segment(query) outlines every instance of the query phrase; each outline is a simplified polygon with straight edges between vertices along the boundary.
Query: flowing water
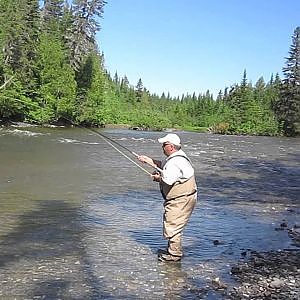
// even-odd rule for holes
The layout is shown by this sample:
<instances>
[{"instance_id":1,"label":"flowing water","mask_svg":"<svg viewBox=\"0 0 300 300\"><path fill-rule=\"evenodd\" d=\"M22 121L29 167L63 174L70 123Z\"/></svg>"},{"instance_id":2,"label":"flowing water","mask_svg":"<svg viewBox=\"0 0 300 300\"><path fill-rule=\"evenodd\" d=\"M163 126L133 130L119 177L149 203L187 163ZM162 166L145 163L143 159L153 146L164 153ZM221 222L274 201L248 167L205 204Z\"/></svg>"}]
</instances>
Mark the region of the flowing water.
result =
<instances>
[{"instance_id":1,"label":"flowing water","mask_svg":"<svg viewBox=\"0 0 300 300\"><path fill-rule=\"evenodd\" d=\"M223 299L211 286L212 280L219 278L228 284L234 284L230 274L231 266L250 252L298 248L288 236L288 230L279 225L285 223L288 229L299 223L300 149L299 139L263 137L231 136L178 132L184 143L184 149L193 161L199 190L197 206L184 232L183 244L185 255L181 263L162 263L157 261L156 250L167 245L162 236L162 200L156 183L152 182L148 175L112 148L105 140L88 130L73 128L10 127L0 129L0 297L4 299ZM159 158L163 155L157 140L163 133L122 130L118 129L98 129L102 133L135 152Z\"/></svg>"}]
</instances>

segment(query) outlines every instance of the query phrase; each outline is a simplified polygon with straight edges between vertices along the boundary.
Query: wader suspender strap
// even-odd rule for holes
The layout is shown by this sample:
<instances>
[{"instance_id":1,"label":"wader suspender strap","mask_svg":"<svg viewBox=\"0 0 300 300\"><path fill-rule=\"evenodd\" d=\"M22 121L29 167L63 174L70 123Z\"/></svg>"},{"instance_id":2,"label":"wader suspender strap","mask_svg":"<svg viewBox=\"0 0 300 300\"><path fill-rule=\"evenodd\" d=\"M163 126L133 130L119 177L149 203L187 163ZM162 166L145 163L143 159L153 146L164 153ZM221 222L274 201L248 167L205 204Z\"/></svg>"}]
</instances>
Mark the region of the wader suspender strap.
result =
<instances>
[{"instance_id":1,"label":"wader suspender strap","mask_svg":"<svg viewBox=\"0 0 300 300\"><path fill-rule=\"evenodd\" d=\"M165 161L167 162L166 163L173 158L180 157L182 157L186 159L187 161L188 159L188 161L191 165L193 168L192 163L189 158L183 155L176 155L174 156L173 156Z\"/></svg>"},{"instance_id":2,"label":"wader suspender strap","mask_svg":"<svg viewBox=\"0 0 300 300\"><path fill-rule=\"evenodd\" d=\"M177 155L173 156L166 161L166 163L173 158L179 157L183 157L184 158L189 162L192 167L193 167L191 162L189 158L183 155ZM160 190L162 195L165 200L166 200L165 196L162 191L162 187L160 183ZM198 191L195 191L190 194L188 195L184 195L186 196L190 196L196 193Z\"/></svg>"}]
</instances>

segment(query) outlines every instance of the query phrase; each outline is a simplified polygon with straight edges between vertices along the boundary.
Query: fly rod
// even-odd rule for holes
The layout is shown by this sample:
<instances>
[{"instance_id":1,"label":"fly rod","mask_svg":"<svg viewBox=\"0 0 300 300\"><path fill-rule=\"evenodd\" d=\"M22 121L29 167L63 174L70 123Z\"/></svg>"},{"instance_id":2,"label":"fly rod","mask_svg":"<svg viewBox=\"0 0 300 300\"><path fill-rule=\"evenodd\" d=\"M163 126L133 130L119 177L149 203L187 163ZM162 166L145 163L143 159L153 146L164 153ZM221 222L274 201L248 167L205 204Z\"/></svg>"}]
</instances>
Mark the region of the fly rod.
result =
<instances>
[{"instance_id":1,"label":"fly rod","mask_svg":"<svg viewBox=\"0 0 300 300\"><path fill-rule=\"evenodd\" d=\"M79 124L74 123L73 121L66 117L62 116L62 118L69 122L72 126L78 127L85 130L88 130L99 136L108 144L113 148L119 153L134 164L135 165L149 175L153 175L150 172L141 166L122 151L113 144L115 144L119 147L127 151L133 155L137 158L140 156L136 153L132 151L123 145L114 140L107 136L92 128L88 128L83 126ZM31 103L27 103L19 99L14 99L14 100L28 104L32 105L32 106L40 108L41 107L37 104ZM161 173L163 171L158 167L156 167L148 163L151 167L155 168L157 171Z\"/></svg>"},{"instance_id":2,"label":"fly rod","mask_svg":"<svg viewBox=\"0 0 300 300\"><path fill-rule=\"evenodd\" d=\"M96 129L88 128L84 127L78 124L75 124L69 120L65 118L67 121L71 122L72 125L88 130L98 135L108 144L113 148L119 153L130 161L142 170L149 175L152 175L149 171L144 168L137 163L122 151L116 147L113 143L114 143L120 147L127 151L133 155L137 158L140 156L126 147L122 145L116 141L101 133L95 130Z\"/></svg>"},{"instance_id":3,"label":"fly rod","mask_svg":"<svg viewBox=\"0 0 300 300\"><path fill-rule=\"evenodd\" d=\"M92 128L87 128L80 125L73 125L80 127L84 129L87 129L98 135L102 138L111 146L117 151L121 154L127 158L143 170L145 171L145 169L143 168L135 162L133 161L126 155L116 147L113 144L113 143L117 145L127 151L133 155L137 158L140 156L135 152L132 151L123 145L114 140L107 136L97 131ZM160 168L151 164L147 163L147 164L161 173L163 171ZM147 170L146 173L150 174L151 175ZM72 121L70 120L66 119L70 122Z\"/></svg>"}]
</instances>

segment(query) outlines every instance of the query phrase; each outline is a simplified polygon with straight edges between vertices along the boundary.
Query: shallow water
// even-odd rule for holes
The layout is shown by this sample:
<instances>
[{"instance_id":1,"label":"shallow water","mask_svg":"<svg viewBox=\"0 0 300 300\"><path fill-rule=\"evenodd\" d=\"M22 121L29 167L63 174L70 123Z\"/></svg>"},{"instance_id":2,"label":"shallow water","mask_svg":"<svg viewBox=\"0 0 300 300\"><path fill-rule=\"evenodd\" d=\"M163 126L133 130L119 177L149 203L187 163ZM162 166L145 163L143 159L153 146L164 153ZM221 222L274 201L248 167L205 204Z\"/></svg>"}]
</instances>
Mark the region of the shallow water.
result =
<instances>
[{"instance_id":1,"label":"shallow water","mask_svg":"<svg viewBox=\"0 0 300 300\"><path fill-rule=\"evenodd\" d=\"M299 139L263 137L227 136L180 132L186 151L194 163L199 191L197 206L184 232L183 244L186 255L180 264L157 263L156 250L165 246L162 236L162 201L156 183L152 182L147 174L117 152L99 136L88 130L78 129L23 127L0 128L0 212L0 296L25 299L222 299L221 295L214 291L211 286L212 279L219 277L223 281L233 285L229 267L242 258L241 253L249 254L250 250L261 251L298 248L288 236L288 230L279 225L284 222L290 228L299 222L300 150ZM156 157L161 157L161 146L155 141L163 134L156 132L146 132L112 129L102 129L102 133L134 151Z\"/></svg>"}]
</instances>

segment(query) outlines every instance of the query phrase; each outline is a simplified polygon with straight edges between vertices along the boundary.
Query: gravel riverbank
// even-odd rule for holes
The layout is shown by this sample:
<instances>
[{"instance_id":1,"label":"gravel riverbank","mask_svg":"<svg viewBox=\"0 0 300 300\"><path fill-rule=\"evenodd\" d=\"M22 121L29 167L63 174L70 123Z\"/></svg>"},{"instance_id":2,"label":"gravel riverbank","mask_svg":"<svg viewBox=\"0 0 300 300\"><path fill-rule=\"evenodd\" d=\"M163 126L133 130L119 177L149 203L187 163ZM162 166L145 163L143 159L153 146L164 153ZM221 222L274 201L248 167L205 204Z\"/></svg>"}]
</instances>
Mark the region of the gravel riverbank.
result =
<instances>
[{"instance_id":1,"label":"gravel riverbank","mask_svg":"<svg viewBox=\"0 0 300 300\"><path fill-rule=\"evenodd\" d=\"M213 288L226 299L238 300L253 299L265 299L296 300L300 299L300 248L300 237L299 226L292 229L288 229L290 237L294 241L295 249L286 249L282 250L265 252L246 251L241 254L245 257L231 268L231 275L236 283L232 285L228 285L224 283L218 278L212 281Z\"/></svg>"},{"instance_id":2,"label":"gravel riverbank","mask_svg":"<svg viewBox=\"0 0 300 300\"><path fill-rule=\"evenodd\" d=\"M259 252L248 249L240 253L242 258L233 265L229 266L229 277L212 277L207 285L203 287L188 286L185 288L189 289L194 296L190 299L199 299L216 300L216 299L229 300L300 300L300 229L297 224L290 229L282 225L281 228L288 231L294 247L293 248Z\"/></svg>"},{"instance_id":3,"label":"gravel riverbank","mask_svg":"<svg viewBox=\"0 0 300 300\"><path fill-rule=\"evenodd\" d=\"M298 250L293 251L283 250L281 251L257 253L252 251L250 258L247 262L242 262L232 268L231 272L239 284L240 285L230 288L227 292L228 298L231 299L293 299L300 299L300 251Z\"/></svg>"}]
</instances>

